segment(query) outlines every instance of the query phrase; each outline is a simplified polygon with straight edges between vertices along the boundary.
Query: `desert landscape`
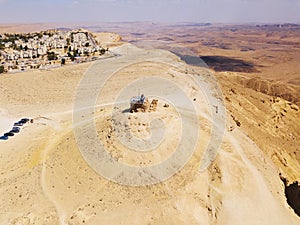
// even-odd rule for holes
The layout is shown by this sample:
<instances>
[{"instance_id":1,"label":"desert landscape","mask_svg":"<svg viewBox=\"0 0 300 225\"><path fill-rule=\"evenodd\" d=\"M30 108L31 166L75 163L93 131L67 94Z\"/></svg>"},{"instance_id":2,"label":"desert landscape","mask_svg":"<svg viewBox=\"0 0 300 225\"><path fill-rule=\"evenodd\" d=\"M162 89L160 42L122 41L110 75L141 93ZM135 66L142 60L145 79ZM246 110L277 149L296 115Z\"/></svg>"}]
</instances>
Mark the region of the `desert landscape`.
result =
<instances>
[{"instance_id":1,"label":"desert landscape","mask_svg":"<svg viewBox=\"0 0 300 225\"><path fill-rule=\"evenodd\" d=\"M300 224L300 66L300 25L294 24L269 25L261 24L240 25L224 24L194 24L116 23L64 24L50 23L46 24L9 24L0 26L0 32L36 32L49 29L83 29L91 31L100 44L109 50L110 54L96 61L62 66L58 68L46 70L31 70L13 74L5 73L0 75L0 136L11 129L15 122L23 118L29 119L14 136L0 142L0 224L92 224L279 224ZM131 113L129 109L130 97L144 93L149 101L158 100L155 105L146 110ZM159 167L169 159L174 159L165 167Z\"/></svg>"}]
</instances>

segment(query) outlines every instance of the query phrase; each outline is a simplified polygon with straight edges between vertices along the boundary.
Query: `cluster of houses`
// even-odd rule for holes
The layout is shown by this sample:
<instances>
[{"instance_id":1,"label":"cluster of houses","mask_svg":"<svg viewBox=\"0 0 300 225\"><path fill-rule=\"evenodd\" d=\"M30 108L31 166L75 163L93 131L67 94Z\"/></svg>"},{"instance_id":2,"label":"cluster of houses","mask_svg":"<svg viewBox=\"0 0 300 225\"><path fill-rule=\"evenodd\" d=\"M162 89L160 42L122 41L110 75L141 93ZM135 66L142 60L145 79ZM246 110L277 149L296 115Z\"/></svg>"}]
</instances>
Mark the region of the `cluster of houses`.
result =
<instances>
[{"instance_id":1,"label":"cluster of houses","mask_svg":"<svg viewBox=\"0 0 300 225\"><path fill-rule=\"evenodd\" d=\"M90 32L84 30L66 31L53 30L30 34L0 34L0 66L4 72L17 72L32 69L45 69L60 66L63 64L84 62L87 61L95 60L105 53L105 49L100 46Z\"/></svg>"}]
</instances>

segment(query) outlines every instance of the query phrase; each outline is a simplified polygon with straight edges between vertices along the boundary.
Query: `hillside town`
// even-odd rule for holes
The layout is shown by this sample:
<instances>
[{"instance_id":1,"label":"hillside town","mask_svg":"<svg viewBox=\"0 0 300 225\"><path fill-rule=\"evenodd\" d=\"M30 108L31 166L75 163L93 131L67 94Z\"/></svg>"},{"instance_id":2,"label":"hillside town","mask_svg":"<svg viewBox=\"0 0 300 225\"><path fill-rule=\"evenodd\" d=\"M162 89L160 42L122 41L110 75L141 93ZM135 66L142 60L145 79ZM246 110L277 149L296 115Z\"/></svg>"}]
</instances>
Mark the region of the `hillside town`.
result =
<instances>
[{"instance_id":1,"label":"hillside town","mask_svg":"<svg viewBox=\"0 0 300 225\"><path fill-rule=\"evenodd\" d=\"M24 71L32 69L48 69L68 64L80 63L99 59L108 49L103 49L94 37L92 33L81 29L79 30L74 30L70 31L62 30L49 30L36 33L20 34L10 34L8 33L0 34L0 73L12 73Z\"/></svg>"}]
</instances>

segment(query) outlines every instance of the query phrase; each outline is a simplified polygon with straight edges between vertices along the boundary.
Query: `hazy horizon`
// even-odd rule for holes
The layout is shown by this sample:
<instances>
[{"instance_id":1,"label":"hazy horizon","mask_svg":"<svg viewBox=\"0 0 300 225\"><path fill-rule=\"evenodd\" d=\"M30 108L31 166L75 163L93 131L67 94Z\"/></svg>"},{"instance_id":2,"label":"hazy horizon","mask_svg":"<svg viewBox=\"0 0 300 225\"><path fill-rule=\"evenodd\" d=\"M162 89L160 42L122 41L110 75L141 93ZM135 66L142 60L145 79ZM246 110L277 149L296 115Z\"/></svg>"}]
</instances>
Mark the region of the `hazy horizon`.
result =
<instances>
[{"instance_id":1,"label":"hazy horizon","mask_svg":"<svg viewBox=\"0 0 300 225\"><path fill-rule=\"evenodd\" d=\"M217 23L300 23L300 0L273 0L251 0L188 0L154 0L150 1L140 0L63 0L40 0L42 1L30 0L25 1L17 0L0 0L0 23L41 23L45 22L64 23L87 22L140 22L144 21L168 23L185 22L203 23L201 22Z\"/></svg>"}]
</instances>

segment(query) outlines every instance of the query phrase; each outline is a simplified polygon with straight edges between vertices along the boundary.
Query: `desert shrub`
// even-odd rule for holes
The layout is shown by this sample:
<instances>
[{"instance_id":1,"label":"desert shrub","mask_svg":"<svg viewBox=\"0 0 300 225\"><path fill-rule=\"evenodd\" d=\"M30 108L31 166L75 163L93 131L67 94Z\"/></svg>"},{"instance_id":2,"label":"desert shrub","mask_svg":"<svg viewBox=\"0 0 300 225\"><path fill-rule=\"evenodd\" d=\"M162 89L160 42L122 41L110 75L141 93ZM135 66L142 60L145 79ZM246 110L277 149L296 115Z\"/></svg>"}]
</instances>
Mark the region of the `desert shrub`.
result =
<instances>
[{"instance_id":1,"label":"desert shrub","mask_svg":"<svg viewBox=\"0 0 300 225\"><path fill-rule=\"evenodd\" d=\"M4 73L4 66L2 64L0 67L0 73Z\"/></svg>"}]
</instances>

